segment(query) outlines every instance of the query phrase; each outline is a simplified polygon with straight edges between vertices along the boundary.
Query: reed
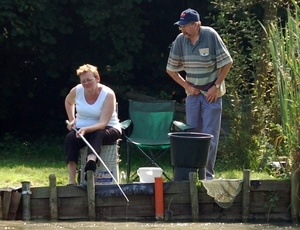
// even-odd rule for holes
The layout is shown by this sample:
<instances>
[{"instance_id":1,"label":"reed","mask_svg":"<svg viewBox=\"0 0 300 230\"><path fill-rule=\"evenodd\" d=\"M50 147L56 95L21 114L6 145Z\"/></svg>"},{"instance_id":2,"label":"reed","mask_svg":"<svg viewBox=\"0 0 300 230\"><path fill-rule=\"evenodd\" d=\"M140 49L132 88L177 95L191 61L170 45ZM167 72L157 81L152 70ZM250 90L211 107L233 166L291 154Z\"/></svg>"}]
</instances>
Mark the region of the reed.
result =
<instances>
[{"instance_id":1,"label":"reed","mask_svg":"<svg viewBox=\"0 0 300 230\"><path fill-rule=\"evenodd\" d=\"M282 25L281 22L275 22L270 24L269 33L269 43L274 71L277 81L277 87L280 105L280 109L282 132L281 138L286 152L289 153L292 158L293 165L293 169L299 168L300 162L300 149L299 145L300 141L300 83L300 64L299 60L300 56L300 25L299 16L300 10L295 0L291 0L292 4L287 10L287 20L285 25Z\"/></svg>"}]
</instances>

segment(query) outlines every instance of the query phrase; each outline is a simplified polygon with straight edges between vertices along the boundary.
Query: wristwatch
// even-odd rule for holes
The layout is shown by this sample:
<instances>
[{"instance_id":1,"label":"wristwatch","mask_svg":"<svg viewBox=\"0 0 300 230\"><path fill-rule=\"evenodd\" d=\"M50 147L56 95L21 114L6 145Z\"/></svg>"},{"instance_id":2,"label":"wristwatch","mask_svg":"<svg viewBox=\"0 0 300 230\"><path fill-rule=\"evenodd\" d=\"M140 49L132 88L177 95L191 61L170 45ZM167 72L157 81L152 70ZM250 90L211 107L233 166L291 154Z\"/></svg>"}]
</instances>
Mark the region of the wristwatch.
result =
<instances>
[{"instance_id":1,"label":"wristwatch","mask_svg":"<svg viewBox=\"0 0 300 230\"><path fill-rule=\"evenodd\" d=\"M214 85L218 90L220 88L220 84L214 84Z\"/></svg>"}]
</instances>

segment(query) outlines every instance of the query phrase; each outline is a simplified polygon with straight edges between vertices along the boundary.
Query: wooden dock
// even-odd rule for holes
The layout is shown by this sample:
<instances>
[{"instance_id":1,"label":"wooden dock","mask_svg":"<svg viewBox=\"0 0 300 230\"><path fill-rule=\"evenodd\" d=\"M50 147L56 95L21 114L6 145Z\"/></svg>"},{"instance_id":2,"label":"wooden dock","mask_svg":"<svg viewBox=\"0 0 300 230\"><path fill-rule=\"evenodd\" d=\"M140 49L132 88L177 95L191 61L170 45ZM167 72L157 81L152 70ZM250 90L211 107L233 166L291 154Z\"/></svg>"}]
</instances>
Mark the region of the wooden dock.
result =
<instances>
[{"instance_id":1,"label":"wooden dock","mask_svg":"<svg viewBox=\"0 0 300 230\"><path fill-rule=\"evenodd\" d=\"M155 197L154 184L144 184L140 183L120 185L130 201L128 203L116 185L56 186L56 180L55 175L50 175L49 180L49 187L34 187L30 188L29 182L22 184L22 188L16 189L7 189L1 190L0 215L0 219L5 220L119 220L156 220L155 207ZM194 221L252 222L257 221L269 222L276 221L292 221L290 208L291 202L291 191L290 180L249 180L249 176L246 175L242 181L241 189L232 200L229 206L224 209L224 204L220 205L224 200L223 194L225 194L226 186L232 184L222 180L216 180L207 187L214 185L221 186L217 191L217 197L212 197L208 192L203 183L196 181L195 176L191 172L189 181L163 183L163 205L165 214L164 221L177 221L181 220ZM221 199L221 203L216 200Z\"/></svg>"}]
</instances>

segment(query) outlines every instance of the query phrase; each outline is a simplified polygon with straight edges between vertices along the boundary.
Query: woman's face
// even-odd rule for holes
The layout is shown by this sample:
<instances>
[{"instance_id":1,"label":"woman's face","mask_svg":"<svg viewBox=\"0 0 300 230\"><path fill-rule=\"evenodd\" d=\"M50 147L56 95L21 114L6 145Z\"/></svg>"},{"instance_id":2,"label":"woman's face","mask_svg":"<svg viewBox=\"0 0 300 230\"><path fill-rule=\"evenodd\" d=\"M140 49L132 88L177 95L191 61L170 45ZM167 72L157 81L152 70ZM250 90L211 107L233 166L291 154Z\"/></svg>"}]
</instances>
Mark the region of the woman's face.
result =
<instances>
[{"instance_id":1,"label":"woman's face","mask_svg":"<svg viewBox=\"0 0 300 230\"><path fill-rule=\"evenodd\" d=\"M84 88L92 88L99 82L97 78L96 78L92 72L85 72L80 75L80 83L82 84Z\"/></svg>"}]
</instances>

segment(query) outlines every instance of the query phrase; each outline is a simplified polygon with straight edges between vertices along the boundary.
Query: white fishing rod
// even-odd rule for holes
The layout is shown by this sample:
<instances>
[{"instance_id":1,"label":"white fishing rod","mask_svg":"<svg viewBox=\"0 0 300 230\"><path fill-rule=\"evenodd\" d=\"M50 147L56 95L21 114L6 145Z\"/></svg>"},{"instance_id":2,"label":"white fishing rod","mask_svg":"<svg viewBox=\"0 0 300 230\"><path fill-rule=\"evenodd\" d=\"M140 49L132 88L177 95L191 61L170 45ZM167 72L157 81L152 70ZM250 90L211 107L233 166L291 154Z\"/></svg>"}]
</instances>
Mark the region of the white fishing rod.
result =
<instances>
[{"instance_id":1,"label":"white fishing rod","mask_svg":"<svg viewBox=\"0 0 300 230\"><path fill-rule=\"evenodd\" d=\"M87 145L93 152L95 155L100 161L109 173L117 185L123 195L127 201L128 203L129 201L129 200L124 192L115 178L109 169L106 165L101 158L90 144L85 138L83 135L78 132L74 126L72 126L72 128L80 137ZM70 123L67 119L66 122L66 124L69 124Z\"/></svg>"}]
</instances>

